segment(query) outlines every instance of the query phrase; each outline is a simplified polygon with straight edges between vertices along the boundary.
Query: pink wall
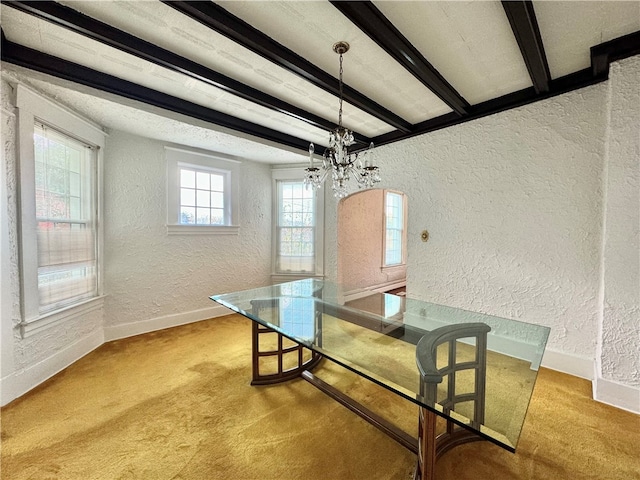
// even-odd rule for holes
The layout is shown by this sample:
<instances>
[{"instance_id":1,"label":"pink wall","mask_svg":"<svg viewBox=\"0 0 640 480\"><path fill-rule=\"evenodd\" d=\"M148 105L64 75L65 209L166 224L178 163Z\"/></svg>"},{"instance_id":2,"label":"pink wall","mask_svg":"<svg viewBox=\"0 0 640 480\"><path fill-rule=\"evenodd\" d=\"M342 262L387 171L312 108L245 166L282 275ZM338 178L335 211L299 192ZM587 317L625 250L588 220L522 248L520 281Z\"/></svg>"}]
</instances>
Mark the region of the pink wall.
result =
<instances>
[{"instance_id":1,"label":"pink wall","mask_svg":"<svg viewBox=\"0 0 640 480\"><path fill-rule=\"evenodd\" d=\"M384 189L374 189L355 193L342 200L338 205L338 281L344 285L346 293L356 290L378 288L404 281L406 277L406 266L395 267L382 272L384 227Z\"/></svg>"}]
</instances>

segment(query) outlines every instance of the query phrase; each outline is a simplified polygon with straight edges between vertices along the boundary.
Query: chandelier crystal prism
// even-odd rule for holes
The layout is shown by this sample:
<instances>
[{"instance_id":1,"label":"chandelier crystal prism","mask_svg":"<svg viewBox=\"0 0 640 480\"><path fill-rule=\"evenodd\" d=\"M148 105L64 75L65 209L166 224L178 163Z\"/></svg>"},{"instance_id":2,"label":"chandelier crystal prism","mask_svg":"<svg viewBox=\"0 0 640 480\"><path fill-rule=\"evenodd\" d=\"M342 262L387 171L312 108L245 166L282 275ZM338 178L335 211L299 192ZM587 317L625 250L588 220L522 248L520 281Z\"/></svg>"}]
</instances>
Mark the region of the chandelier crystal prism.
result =
<instances>
[{"instance_id":1,"label":"chandelier crystal prism","mask_svg":"<svg viewBox=\"0 0 640 480\"><path fill-rule=\"evenodd\" d=\"M369 153L373 148L373 143L370 144L368 149L361 152L349 152L349 148L354 142L354 134L342 125L343 99L343 54L349 50L349 44L345 42L338 42L333 45L333 51L338 54L340 59L339 80L339 105L338 126L329 133L329 145L322 154L321 168L314 165L315 146L312 142L309 147L309 159L310 165L305 170L305 177L304 182L307 187L320 188L331 172L333 193L335 197L342 198L349 195L349 182L354 178L359 188L371 188L381 180L378 167L372 164L367 157Z\"/></svg>"}]
</instances>

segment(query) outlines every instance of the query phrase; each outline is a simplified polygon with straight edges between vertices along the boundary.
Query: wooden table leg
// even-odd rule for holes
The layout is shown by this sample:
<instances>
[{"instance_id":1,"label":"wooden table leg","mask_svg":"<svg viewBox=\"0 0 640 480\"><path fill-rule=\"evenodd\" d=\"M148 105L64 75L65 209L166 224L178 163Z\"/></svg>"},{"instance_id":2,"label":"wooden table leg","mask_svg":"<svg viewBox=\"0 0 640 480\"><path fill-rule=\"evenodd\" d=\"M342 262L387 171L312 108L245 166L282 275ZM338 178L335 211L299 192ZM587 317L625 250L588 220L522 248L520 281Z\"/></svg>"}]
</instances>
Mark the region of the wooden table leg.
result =
<instances>
[{"instance_id":1,"label":"wooden table leg","mask_svg":"<svg viewBox=\"0 0 640 480\"><path fill-rule=\"evenodd\" d=\"M414 480L435 480L435 467L437 456L436 423L437 415L425 408L420 408L419 413L418 455L415 473L414 474Z\"/></svg>"}]
</instances>

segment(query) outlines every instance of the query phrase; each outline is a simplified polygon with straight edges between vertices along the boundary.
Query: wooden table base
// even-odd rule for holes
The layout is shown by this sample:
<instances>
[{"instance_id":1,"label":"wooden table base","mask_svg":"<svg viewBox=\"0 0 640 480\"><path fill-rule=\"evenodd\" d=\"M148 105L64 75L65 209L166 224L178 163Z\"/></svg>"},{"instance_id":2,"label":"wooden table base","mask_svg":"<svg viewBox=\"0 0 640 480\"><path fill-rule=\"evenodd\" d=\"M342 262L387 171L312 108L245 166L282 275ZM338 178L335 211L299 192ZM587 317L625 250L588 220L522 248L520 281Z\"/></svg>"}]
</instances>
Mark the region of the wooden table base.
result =
<instances>
[{"instance_id":1,"label":"wooden table base","mask_svg":"<svg viewBox=\"0 0 640 480\"><path fill-rule=\"evenodd\" d=\"M485 440L473 432L457 426L452 422L447 419L447 431L439 435L436 435L436 426L437 414L423 407L420 407L419 414L419 427L418 450L416 466L414 474L414 480L435 480L435 466L437 459L449 450L465 443Z\"/></svg>"},{"instance_id":2,"label":"wooden table base","mask_svg":"<svg viewBox=\"0 0 640 480\"><path fill-rule=\"evenodd\" d=\"M252 385L266 385L278 383L301 377L388 435L403 446L418 456L413 480L435 480L435 461L447 451L459 445L484 439L472 432L459 427L447 420L447 431L436 436L436 426L437 414L423 407L419 407L419 430L417 439L408 434L390 422L367 408L350 397L317 377L310 372L324 357L314 351L306 361L303 357L303 345L283 347L284 336L270 329L253 322L252 343L253 374ZM260 350L260 336L266 334L277 334L277 348L270 350ZM275 360L276 370L266 374L261 372L260 359L264 357L270 357ZM297 365L285 370L283 358L286 354L297 356Z\"/></svg>"},{"instance_id":3,"label":"wooden table base","mask_svg":"<svg viewBox=\"0 0 640 480\"><path fill-rule=\"evenodd\" d=\"M309 359L304 359L305 348L299 344L292 345L285 347L283 342L294 343L274 330L253 322L252 333L252 385L267 385L284 382L301 376L302 372L308 369L312 369L324 358L316 352L308 351L310 355ZM265 338L269 336L277 336L275 349L261 349L261 337ZM270 359L273 368L269 369L261 367L260 359ZM289 366L285 367L285 356L289 357Z\"/></svg>"}]
</instances>

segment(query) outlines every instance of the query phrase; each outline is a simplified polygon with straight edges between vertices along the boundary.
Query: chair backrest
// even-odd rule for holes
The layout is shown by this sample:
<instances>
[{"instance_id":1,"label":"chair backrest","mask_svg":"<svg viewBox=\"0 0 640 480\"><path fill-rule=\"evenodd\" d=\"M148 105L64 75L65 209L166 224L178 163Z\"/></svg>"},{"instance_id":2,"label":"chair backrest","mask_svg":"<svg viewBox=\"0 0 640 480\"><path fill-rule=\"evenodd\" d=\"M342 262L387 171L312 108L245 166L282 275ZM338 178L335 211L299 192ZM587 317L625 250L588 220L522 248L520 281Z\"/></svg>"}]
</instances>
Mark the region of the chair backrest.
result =
<instances>
[{"instance_id":1,"label":"chair backrest","mask_svg":"<svg viewBox=\"0 0 640 480\"><path fill-rule=\"evenodd\" d=\"M455 409L456 404L470 401L474 402L474 412L472 423L476 427L484 422L486 383L486 363L487 335L491 328L483 323L464 323L440 327L426 334L421 338L416 347L416 361L420 374L420 391L424 401L428 405L440 404L446 413ZM475 360L457 362L457 341L464 338L475 338ZM472 392L456 393L456 373L465 370L475 370L474 387ZM448 350L447 361L444 367L437 368L438 362L437 354L438 346L448 342ZM437 396L438 385L444 381L447 376L446 394L445 398L438 401Z\"/></svg>"}]
</instances>

